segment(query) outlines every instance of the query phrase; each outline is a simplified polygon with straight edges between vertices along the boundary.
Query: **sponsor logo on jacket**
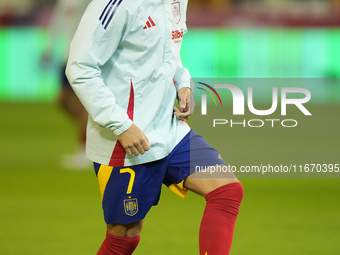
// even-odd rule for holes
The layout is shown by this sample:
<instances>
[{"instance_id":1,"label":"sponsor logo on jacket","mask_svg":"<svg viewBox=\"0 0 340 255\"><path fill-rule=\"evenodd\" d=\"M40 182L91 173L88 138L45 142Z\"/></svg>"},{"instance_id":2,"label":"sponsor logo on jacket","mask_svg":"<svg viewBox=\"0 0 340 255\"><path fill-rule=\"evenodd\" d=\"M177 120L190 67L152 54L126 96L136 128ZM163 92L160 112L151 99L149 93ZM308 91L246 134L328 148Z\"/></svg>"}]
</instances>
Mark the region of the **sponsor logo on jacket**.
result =
<instances>
[{"instance_id":1,"label":"sponsor logo on jacket","mask_svg":"<svg viewBox=\"0 0 340 255\"><path fill-rule=\"evenodd\" d=\"M175 43L180 43L182 41L183 33L183 29L179 30L172 31L172 41L173 39Z\"/></svg>"}]
</instances>

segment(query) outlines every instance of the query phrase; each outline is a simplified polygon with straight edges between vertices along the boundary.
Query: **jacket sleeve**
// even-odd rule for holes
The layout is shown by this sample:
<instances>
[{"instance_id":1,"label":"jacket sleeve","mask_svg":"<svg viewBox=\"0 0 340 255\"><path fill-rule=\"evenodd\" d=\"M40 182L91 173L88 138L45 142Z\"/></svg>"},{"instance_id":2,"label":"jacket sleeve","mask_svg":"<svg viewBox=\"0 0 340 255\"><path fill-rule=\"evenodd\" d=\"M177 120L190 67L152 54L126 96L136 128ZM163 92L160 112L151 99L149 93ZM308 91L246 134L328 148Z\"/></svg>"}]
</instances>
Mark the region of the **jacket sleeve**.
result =
<instances>
[{"instance_id":1,"label":"jacket sleeve","mask_svg":"<svg viewBox=\"0 0 340 255\"><path fill-rule=\"evenodd\" d=\"M103 80L100 67L106 63L113 55L128 25L128 20L129 16L128 11L121 0L116 1L96 0L90 3L80 23L76 33L71 43L70 49L70 53L66 70L66 74L71 85L80 100L90 115L97 124L103 127L112 129L116 137L126 131L132 124L125 110L116 103L116 97L106 85Z\"/></svg>"},{"instance_id":2,"label":"jacket sleeve","mask_svg":"<svg viewBox=\"0 0 340 255\"><path fill-rule=\"evenodd\" d=\"M184 87L188 87L189 88L194 92L194 85L192 81L191 76L187 68L183 67L181 60L180 58L178 64L174 78L175 83L177 92L182 88Z\"/></svg>"}]
</instances>

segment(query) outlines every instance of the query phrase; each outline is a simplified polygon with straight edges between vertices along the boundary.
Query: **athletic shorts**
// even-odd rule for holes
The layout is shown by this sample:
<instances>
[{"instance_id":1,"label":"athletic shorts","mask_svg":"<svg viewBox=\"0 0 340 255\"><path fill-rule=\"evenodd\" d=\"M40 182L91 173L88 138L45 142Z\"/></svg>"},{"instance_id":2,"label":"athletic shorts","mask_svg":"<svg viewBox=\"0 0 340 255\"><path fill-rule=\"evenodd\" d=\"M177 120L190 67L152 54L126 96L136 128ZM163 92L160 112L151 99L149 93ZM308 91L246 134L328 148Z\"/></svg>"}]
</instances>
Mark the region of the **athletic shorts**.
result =
<instances>
[{"instance_id":1,"label":"athletic shorts","mask_svg":"<svg viewBox=\"0 0 340 255\"><path fill-rule=\"evenodd\" d=\"M108 224L116 223L121 224L127 224L144 219L147 213L153 205L157 205L160 197L162 184L166 185L174 192L178 195L184 198L187 191L183 186L183 182L186 177L195 171L195 166L213 166L219 164L225 164L219 155L219 153L206 142L203 137L191 130L172 151L168 156L160 160L144 164L125 167L112 167L94 163L95 172L98 178L102 199L102 204L105 222Z\"/></svg>"}]
</instances>

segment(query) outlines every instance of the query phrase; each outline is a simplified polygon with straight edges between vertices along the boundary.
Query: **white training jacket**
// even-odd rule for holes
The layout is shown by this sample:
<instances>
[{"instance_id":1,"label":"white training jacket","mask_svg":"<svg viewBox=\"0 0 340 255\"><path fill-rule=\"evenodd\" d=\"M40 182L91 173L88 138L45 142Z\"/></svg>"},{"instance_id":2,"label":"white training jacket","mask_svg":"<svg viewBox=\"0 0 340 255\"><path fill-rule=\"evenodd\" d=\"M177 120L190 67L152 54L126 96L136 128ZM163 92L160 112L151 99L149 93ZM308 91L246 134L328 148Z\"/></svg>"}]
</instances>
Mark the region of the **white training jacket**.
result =
<instances>
[{"instance_id":1,"label":"white training jacket","mask_svg":"<svg viewBox=\"0 0 340 255\"><path fill-rule=\"evenodd\" d=\"M177 119L173 114L173 107L176 99L177 91L184 87L190 87L190 75L187 69L182 66L180 59L180 51L182 38L186 30L186 16L187 0L94 0L89 5L81 21L71 45L70 54L66 71L67 76L74 90L90 115L87 130L87 157L91 160L101 164L113 166L129 166L153 161L166 157L179 142L190 130L186 123ZM116 138L128 129L134 123L145 133L152 147L144 155L128 156Z\"/></svg>"}]
</instances>

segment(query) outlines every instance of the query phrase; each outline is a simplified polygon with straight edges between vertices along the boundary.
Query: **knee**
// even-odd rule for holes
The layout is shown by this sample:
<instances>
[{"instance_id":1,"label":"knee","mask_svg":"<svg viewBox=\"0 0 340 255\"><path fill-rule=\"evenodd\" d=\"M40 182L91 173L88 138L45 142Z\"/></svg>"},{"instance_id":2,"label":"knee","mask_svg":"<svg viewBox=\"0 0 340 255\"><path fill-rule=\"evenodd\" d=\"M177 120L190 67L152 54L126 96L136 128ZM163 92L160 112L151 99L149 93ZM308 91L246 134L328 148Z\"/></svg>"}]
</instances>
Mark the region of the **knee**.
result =
<instances>
[{"instance_id":1,"label":"knee","mask_svg":"<svg viewBox=\"0 0 340 255\"><path fill-rule=\"evenodd\" d=\"M244 194L244 189L243 185L239 182L235 182L235 183L228 184L231 185L227 188L230 190L230 194L231 193L233 198L240 203L242 202ZM226 186L228 186L227 184Z\"/></svg>"},{"instance_id":2,"label":"knee","mask_svg":"<svg viewBox=\"0 0 340 255\"><path fill-rule=\"evenodd\" d=\"M200 195L205 197L209 193L224 186L227 186L234 183L239 183L239 185L234 185L235 186L240 186L235 188L236 190L235 192L243 193L243 186L239 182L235 175L230 171L224 172L220 174L213 176L210 171L206 172L196 172L190 175L185 179L184 183L184 187ZM223 168L226 165L217 165L216 168L219 167ZM233 185L230 186L231 188Z\"/></svg>"},{"instance_id":3,"label":"knee","mask_svg":"<svg viewBox=\"0 0 340 255\"><path fill-rule=\"evenodd\" d=\"M243 197L244 194L244 190L243 185L239 182L235 182L233 183L227 184L220 187L207 194L205 197L207 204L214 205L214 207L219 208L228 213L232 217L236 220Z\"/></svg>"},{"instance_id":4,"label":"knee","mask_svg":"<svg viewBox=\"0 0 340 255\"><path fill-rule=\"evenodd\" d=\"M244 190L243 186L239 181L223 185L218 188L215 189L206 195L205 197L208 201L209 198L219 196L217 197L229 199L231 198L236 201L240 203L241 203L242 200L244 195Z\"/></svg>"}]
</instances>

